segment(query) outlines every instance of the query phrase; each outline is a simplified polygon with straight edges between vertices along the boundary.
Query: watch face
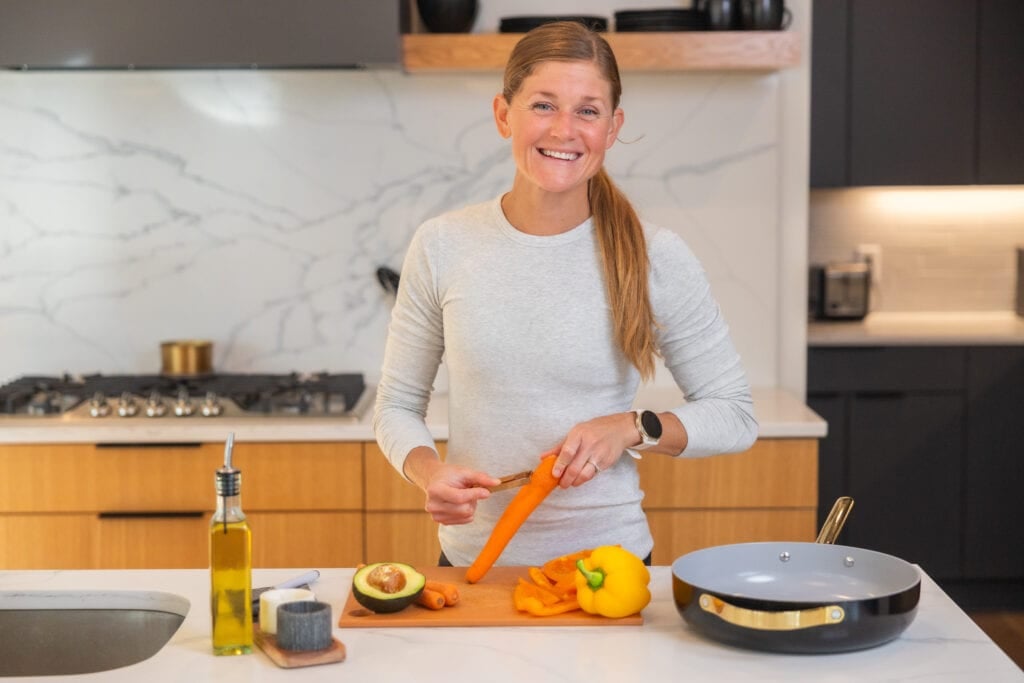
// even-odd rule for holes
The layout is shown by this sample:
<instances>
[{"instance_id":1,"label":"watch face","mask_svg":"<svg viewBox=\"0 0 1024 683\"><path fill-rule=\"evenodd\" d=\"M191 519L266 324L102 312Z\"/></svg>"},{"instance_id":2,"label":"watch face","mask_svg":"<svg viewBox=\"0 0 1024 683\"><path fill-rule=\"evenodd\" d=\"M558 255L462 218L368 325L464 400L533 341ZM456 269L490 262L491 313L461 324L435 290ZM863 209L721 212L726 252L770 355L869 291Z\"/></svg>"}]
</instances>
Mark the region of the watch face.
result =
<instances>
[{"instance_id":1,"label":"watch face","mask_svg":"<svg viewBox=\"0 0 1024 683\"><path fill-rule=\"evenodd\" d=\"M656 413L649 411L643 411L641 414L641 422L646 433L652 438L656 440L660 439L662 435L662 425Z\"/></svg>"}]
</instances>

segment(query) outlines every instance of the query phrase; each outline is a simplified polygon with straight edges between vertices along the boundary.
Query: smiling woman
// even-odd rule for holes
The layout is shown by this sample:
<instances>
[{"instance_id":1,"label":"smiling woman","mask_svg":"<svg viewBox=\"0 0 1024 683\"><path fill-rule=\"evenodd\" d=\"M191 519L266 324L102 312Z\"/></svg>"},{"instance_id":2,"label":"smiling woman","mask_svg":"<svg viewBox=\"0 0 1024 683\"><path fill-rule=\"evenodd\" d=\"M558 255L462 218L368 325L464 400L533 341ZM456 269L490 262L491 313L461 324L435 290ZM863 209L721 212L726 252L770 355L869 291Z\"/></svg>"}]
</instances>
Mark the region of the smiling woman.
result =
<instances>
[{"instance_id":1,"label":"smiling woman","mask_svg":"<svg viewBox=\"0 0 1024 683\"><path fill-rule=\"evenodd\" d=\"M620 79L614 54L603 37L577 22L553 22L530 31L515 45L506 67L502 91L491 100L497 132L509 141L516 169L510 190L497 198L429 220L418 229L407 252L391 320L374 419L377 442L395 468L424 491L426 509L440 525L441 562L465 567L478 557L506 509L515 509L515 492L491 490L507 472L536 469L542 453L554 453L550 476L557 484L514 528L499 534L502 548L487 544L486 565L535 565L583 548L620 545L638 557L649 556L654 542L643 509L635 462L626 451L644 449L670 456L698 456L745 450L755 439L756 427L747 379L701 265L677 234L643 222L603 167L623 123ZM686 404L638 421L631 408L641 379L653 376L655 356L660 354L685 394ZM447 362L449 381L449 435L447 459L440 461L423 418L442 356Z\"/></svg>"},{"instance_id":2,"label":"smiling woman","mask_svg":"<svg viewBox=\"0 0 1024 683\"><path fill-rule=\"evenodd\" d=\"M494 98L494 113L500 135L512 139L512 151L517 170L512 193L506 195L503 208L511 223L527 232L539 229L548 232L560 232L579 224L590 215L587 183L602 169L606 150L611 148L623 123L623 113L598 67L589 62L549 62L538 66L528 78L524 79L513 98L501 93ZM544 193L569 193L575 195L570 202L563 196L557 198L558 205L569 211L560 221L539 226L523 225L527 221L525 202L552 201Z\"/></svg>"}]
</instances>

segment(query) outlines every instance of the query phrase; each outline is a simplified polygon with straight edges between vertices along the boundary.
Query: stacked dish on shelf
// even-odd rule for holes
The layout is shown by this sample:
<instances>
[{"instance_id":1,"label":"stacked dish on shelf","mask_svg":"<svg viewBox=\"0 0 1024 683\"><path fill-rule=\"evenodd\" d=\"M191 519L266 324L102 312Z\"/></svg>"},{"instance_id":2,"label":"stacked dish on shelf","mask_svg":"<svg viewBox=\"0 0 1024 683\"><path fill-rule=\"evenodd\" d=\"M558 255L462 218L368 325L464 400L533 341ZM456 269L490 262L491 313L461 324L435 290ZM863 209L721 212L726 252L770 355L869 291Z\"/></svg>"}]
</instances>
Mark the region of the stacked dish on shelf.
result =
<instances>
[{"instance_id":1,"label":"stacked dish on shelf","mask_svg":"<svg viewBox=\"0 0 1024 683\"><path fill-rule=\"evenodd\" d=\"M693 9L673 9L626 10L615 12L615 31L620 32L684 31L703 30L709 30L708 14L704 11Z\"/></svg>"},{"instance_id":2,"label":"stacked dish on shelf","mask_svg":"<svg viewBox=\"0 0 1024 683\"><path fill-rule=\"evenodd\" d=\"M615 31L622 32L680 31L705 30L710 29L707 12L696 9L669 9L626 10L615 12ZM609 23L606 17L590 15L523 15L500 18L499 33L524 33L543 24L558 21L577 21L599 32L607 32Z\"/></svg>"},{"instance_id":3,"label":"stacked dish on shelf","mask_svg":"<svg viewBox=\"0 0 1024 683\"><path fill-rule=\"evenodd\" d=\"M561 21L577 21L587 26L592 30L605 33L608 29L608 21L606 17L587 15L523 15L500 18L499 33L525 33L543 24Z\"/></svg>"}]
</instances>

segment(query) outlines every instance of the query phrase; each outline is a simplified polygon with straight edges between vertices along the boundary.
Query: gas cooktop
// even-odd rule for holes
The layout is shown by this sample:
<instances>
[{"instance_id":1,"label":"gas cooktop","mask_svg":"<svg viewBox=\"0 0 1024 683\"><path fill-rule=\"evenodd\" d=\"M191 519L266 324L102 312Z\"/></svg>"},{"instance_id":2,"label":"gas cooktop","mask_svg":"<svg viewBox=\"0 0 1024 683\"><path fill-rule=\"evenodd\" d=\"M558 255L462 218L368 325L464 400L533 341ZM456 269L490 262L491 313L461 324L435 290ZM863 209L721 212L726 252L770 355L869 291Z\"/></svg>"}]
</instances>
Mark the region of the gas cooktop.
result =
<instances>
[{"instance_id":1,"label":"gas cooktop","mask_svg":"<svg viewBox=\"0 0 1024 683\"><path fill-rule=\"evenodd\" d=\"M198 376L140 375L101 375L25 376L0 387L0 416L77 417L92 419L191 417L207 418L230 417L318 417L359 418L368 406L368 398L363 375L351 373L333 374L324 373L248 374L214 373Z\"/></svg>"}]
</instances>

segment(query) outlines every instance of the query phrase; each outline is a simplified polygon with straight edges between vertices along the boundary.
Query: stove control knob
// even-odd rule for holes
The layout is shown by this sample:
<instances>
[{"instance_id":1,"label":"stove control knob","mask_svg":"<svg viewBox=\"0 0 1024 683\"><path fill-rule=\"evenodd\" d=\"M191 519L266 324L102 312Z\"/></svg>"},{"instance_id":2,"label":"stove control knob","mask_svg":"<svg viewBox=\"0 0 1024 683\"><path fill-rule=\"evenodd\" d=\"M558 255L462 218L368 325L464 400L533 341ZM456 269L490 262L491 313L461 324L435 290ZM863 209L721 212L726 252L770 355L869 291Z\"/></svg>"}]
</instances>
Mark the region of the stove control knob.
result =
<instances>
[{"instance_id":1,"label":"stove control knob","mask_svg":"<svg viewBox=\"0 0 1024 683\"><path fill-rule=\"evenodd\" d=\"M89 403L89 412L92 417L106 417L110 412L110 407L103 392L98 392L94 394Z\"/></svg>"},{"instance_id":2,"label":"stove control knob","mask_svg":"<svg viewBox=\"0 0 1024 683\"><path fill-rule=\"evenodd\" d=\"M119 398L117 410L118 414L122 417L131 417L136 415L138 409L135 400L129 393L125 392Z\"/></svg>"},{"instance_id":3,"label":"stove control knob","mask_svg":"<svg viewBox=\"0 0 1024 683\"><path fill-rule=\"evenodd\" d=\"M149 397L145 405L145 414L149 417L161 417L165 415L166 411L166 406L158 393L154 392Z\"/></svg>"},{"instance_id":4,"label":"stove control knob","mask_svg":"<svg viewBox=\"0 0 1024 683\"><path fill-rule=\"evenodd\" d=\"M217 395L212 392L208 392L201 406L201 414L205 417L212 417L219 416L222 412L222 406Z\"/></svg>"},{"instance_id":5,"label":"stove control knob","mask_svg":"<svg viewBox=\"0 0 1024 683\"><path fill-rule=\"evenodd\" d=\"M178 393L177 399L174 405L174 412L177 417L186 417L192 415L194 409L187 391L183 390Z\"/></svg>"}]
</instances>

